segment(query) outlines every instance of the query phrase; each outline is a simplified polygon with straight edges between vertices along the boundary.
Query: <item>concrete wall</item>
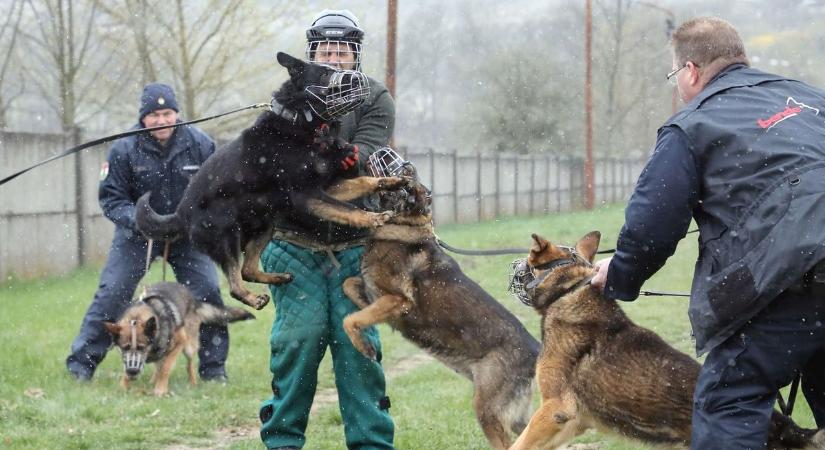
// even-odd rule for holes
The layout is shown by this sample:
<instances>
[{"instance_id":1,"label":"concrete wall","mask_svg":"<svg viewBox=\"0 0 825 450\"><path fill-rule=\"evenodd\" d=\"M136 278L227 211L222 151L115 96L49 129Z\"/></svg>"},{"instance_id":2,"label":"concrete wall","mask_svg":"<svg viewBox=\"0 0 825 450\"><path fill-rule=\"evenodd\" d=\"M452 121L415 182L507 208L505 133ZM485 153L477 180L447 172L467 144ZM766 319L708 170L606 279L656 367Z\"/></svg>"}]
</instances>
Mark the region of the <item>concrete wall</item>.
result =
<instances>
[{"instance_id":1,"label":"concrete wall","mask_svg":"<svg viewBox=\"0 0 825 450\"><path fill-rule=\"evenodd\" d=\"M98 262L105 258L114 228L102 215L97 202L97 190L100 168L108 148L102 145L52 162L28 172L0 187L0 283L12 275L23 278L66 273L82 263ZM73 134L38 134L11 132L0 132L0 173L5 176L48 158L79 142L80 136Z\"/></svg>"}]
</instances>

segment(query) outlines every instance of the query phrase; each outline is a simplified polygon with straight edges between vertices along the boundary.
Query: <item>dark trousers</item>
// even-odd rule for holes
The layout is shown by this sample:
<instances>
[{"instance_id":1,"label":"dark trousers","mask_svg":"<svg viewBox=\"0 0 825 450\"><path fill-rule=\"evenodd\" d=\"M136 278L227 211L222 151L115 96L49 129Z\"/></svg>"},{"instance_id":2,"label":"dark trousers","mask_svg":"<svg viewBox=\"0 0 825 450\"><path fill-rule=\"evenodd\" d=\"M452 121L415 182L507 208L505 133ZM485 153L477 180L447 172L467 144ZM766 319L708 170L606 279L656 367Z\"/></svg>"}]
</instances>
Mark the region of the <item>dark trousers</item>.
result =
<instances>
[{"instance_id":1,"label":"dark trousers","mask_svg":"<svg viewBox=\"0 0 825 450\"><path fill-rule=\"evenodd\" d=\"M787 292L782 294L728 340L710 351L699 374L694 399L691 448L704 450L717 449L765 449L772 413L779 389L791 383L796 371L802 374L802 391L813 412L818 428L825 427L825 296Z\"/></svg>"},{"instance_id":2,"label":"dark trousers","mask_svg":"<svg viewBox=\"0 0 825 450\"><path fill-rule=\"evenodd\" d=\"M134 237L131 232L117 229L111 246L106 264L101 274L99 286L83 320L79 333L71 345L71 353L65 362L69 371L79 376L90 377L105 356L112 342L110 335L102 325L102 321L116 321L129 306L137 285L145 274L145 262L147 251L147 242L141 238ZM187 241L177 241L170 246L169 262L173 269L178 282L188 287L196 299L216 305L222 305L215 266L206 255L198 251ZM229 346L229 338L227 326L200 325L199 373L203 378L223 374ZM153 246L153 257L162 256L164 243L155 242Z\"/></svg>"}]
</instances>

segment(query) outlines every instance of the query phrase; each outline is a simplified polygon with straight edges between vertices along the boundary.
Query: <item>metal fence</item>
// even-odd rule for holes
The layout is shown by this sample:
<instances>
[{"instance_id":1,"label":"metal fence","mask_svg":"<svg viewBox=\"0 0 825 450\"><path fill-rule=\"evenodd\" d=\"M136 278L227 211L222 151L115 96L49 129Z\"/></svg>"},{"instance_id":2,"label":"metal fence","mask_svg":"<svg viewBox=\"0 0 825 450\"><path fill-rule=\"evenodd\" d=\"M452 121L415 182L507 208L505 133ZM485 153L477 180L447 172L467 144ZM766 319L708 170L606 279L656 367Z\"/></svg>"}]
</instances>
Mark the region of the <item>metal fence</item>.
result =
<instances>
[{"instance_id":1,"label":"metal fence","mask_svg":"<svg viewBox=\"0 0 825 450\"><path fill-rule=\"evenodd\" d=\"M429 185L433 193L433 211L436 224L461 223L494 219L498 217L536 215L579 209L584 206L584 160L580 158L547 154L521 155L510 153L492 155L461 155L454 151L443 152L432 149L411 149L400 147L401 153L415 164L424 183ZM596 176L594 190L597 204L624 201L631 191L643 164L639 159L602 158L594 161Z\"/></svg>"},{"instance_id":2,"label":"metal fence","mask_svg":"<svg viewBox=\"0 0 825 450\"><path fill-rule=\"evenodd\" d=\"M107 147L98 146L38 168L0 187L0 284L10 277L27 278L65 273L81 265L99 263L106 257L113 232L113 225L103 217L97 202L97 187L101 165L105 160ZM461 155L456 152L400 147L401 152L416 165L423 181L433 190L434 218L437 224L473 222L508 216L538 215L578 209L583 205L583 159L548 154L520 155L503 153L495 155ZM60 134L38 134L0 131L0 175L6 175L47 158L84 140L80 133ZM624 201L643 165L640 160L600 159L595 161L595 190L597 202Z\"/></svg>"}]
</instances>

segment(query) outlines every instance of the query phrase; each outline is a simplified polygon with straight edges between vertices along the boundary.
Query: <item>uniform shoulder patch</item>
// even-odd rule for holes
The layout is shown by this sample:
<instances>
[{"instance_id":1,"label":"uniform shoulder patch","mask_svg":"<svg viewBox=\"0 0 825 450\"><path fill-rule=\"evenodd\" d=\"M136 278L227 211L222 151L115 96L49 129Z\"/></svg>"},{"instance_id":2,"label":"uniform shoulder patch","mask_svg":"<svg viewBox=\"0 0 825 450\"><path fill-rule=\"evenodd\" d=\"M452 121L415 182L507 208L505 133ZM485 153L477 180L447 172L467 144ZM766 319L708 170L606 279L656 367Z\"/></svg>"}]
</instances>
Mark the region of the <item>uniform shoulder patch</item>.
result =
<instances>
[{"instance_id":1,"label":"uniform shoulder patch","mask_svg":"<svg viewBox=\"0 0 825 450\"><path fill-rule=\"evenodd\" d=\"M108 162L104 162L101 167L100 174L100 180L102 181L106 179L109 173L109 164Z\"/></svg>"}]
</instances>

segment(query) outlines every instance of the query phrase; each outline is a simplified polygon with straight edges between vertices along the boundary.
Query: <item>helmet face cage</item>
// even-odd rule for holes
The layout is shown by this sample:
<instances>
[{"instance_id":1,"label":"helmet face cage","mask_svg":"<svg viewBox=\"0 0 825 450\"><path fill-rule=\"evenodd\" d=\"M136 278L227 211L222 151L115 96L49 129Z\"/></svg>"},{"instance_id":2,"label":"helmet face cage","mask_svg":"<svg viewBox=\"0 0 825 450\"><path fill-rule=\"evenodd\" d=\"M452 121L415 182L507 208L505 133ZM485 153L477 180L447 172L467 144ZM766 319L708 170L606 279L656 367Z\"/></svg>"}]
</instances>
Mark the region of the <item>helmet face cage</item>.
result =
<instances>
[{"instance_id":1,"label":"helmet face cage","mask_svg":"<svg viewBox=\"0 0 825 450\"><path fill-rule=\"evenodd\" d=\"M352 70L338 70L331 75L327 86L309 86L305 89L308 95L308 104L315 114L326 121L335 120L351 112L360 106L369 98L370 92L369 81L363 73Z\"/></svg>"},{"instance_id":2,"label":"helmet face cage","mask_svg":"<svg viewBox=\"0 0 825 450\"><path fill-rule=\"evenodd\" d=\"M343 70L352 70L361 71L361 66L362 46L360 42L337 40L315 40L307 42L306 53L306 57L309 62L328 65ZM338 61L337 63L316 60L319 44L327 44L323 50L328 53L334 53L338 55ZM346 67L342 66L341 59L354 62L352 67Z\"/></svg>"},{"instance_id":3,"label":"helmet face cage","mask_svg":"<svg viewBox=\"0 0 825 450\"><path fill-rule=\"evenodd\" d=\"M535 279L527 262L527 258L518 258L511 263L509 275L510 281L508 290L514 297L527 306L533 306L533 301L527 293L527 286Z\"/></svg>"}]
</instances>

